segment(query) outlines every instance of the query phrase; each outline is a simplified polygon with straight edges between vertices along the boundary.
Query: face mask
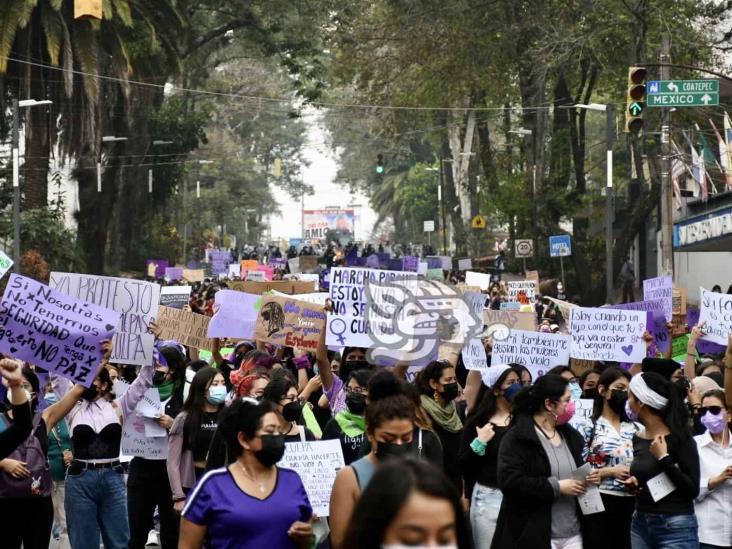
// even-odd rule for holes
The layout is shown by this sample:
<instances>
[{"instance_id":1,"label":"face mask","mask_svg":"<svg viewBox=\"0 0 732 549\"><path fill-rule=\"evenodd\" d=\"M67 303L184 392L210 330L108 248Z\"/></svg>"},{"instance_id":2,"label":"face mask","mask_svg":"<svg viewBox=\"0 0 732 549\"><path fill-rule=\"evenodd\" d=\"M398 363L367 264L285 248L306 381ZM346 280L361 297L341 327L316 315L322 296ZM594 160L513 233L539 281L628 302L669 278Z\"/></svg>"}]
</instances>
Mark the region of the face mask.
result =
<instances>
[{"instance_id":1,"label":"face mask","mask_svg":"<svg viewBox=\"0 0 732 549\"><path fill-rule=\"evenodd\" d=\"M701 418L701 422L707 429L711 434L719 434L723 432L727 425L727 423L724 418L724 414L725 413L721 412L717 415L712 414L711 412L707 411Z\"/></svg>"},{"instance_id":2,"label":"face mask","mask_svg":"<svg viewBox=\"0 0 732 549\"><path fill-rule=\"evenodd\" d=\"M595 399L599 396L597 388L591 388L583 391L583 393L582 397L585 399Z\"/></svg>"},{"instance_id":3,"label":"face mask","mask_svg":"<svg viewBox=\"0 0 732 549\"><path fill-rule=\"evenodd\" d=\"M223 403L225 399L227 392L225 386L215 386L209 387L207 399L210 404L215 405L219 405Z\"/></svg>"},{"instance_id":4,"label":"face mask","mask_svg":"<svg viewBox=\"0 0 732 549\"><path fill-rule=\"evenodd\" d=\"M626 415L631 422L634 422L639 420L639 414L633 410L630 406L629 400L626 399L625 405L625 409Z\"/></svg>"},{"instance_id":5,"label":"face mask","mask_svg":"<svg viewBox=\"0 0 732 549\"><path fill-rule=\"evenodd\" d=\"M611 395L608 400L608 404L612 411L619 415L622 415L622 413L626 408L627 396L627 392L625 391L615 389L611 391Z\"/></svg>"},{"instance_id":6,"label":"face mask","mask_svg":"<svg viewBox=\"0 0 732 549\"><path fill-rule=\"evenodd\" d=\"M392 442L384 442L376 441L376 455L381 462L389 459L405 457L411 453L411 444L403 444L399 445Z\"/></svg>"},{"instance_id":7,"label":"face mask","mask_svg":"<svg viewBox=\"0 0 732 549\"><path fill-rule=\"evenodd\" d=\"M350 413L357 415L361 415L364 413L366 406L366 399L365 395L360 394L351 392L347 395L345 401L347 406Z\"/></svg>"},{"instance_id":8,"label":"face mask","mask_svg":"<svg viewBox=\"0 0 732 549\"><path fill-rule=\"evenodd\" d=\"M46 393L44 396L45 401L50 405L52 405L58 402L59 401L58 396L54 393Z\"/></svg>"},{"instance_id":9,"label":"face mask","mask_svg":"<svg viewBox=\"0 0 732 549\"><path fill-rule=\"evenodd\" d=\"M571 393L571 397L573 401L575 401L581 399L582 395L582 390L577 382L570 382L569 384L569 388Z\"/></svg>"},{"instance_id":10,"label":"face mask","mask_svg":"<svg viewBox=\"0 0 732 549\"><path fill-rule=\"evenodd\" d=\"M153 375L152 380L153 386L157 386L162 385L165 381L166 373L161 371L155 371Z\"/></svg>"},{"instance_id":11,"label":"face mask","mask_svg":"<svg viewBox=\"0 0 732 549\"><path fill-rule=\"evenodd\" d=\"M90 402L97 398L99 394L98 388L93 384L90 388L85 388L81 396L82 399Z\"/></svg>"},{"instance_id":12,"label":"face mask","mask_svg":"<svg viewBox=\"0 0 732 549\"><path fill-rule=\"evenodd\" d=\"M444 385L444 388L441 396L446 403L448 403L457 398L459 391L457 382L453 382Z\"/></svg>"},{"instance_id":13,"label":"face mask","mask_svg":"<svg viewBox=\"0 0 732 549\"><path fill-rule=\"evenodd\" d=\"M576 410L576 406L574 401L569 401L566 406L564 412L556 417L556 425L563 425L567 423L571 420L574 415Z\"/></svg>"},{"instance_id":14,"label":"face mask","mask_svg":"<svg viewBox=\"0 0 732 549\"><path fill-rule=\"evenodd\" d=\"M297 401L293 401L295 402L290 402L283 407L282 414L285 420L289 422L293 422L297 420L301 415L302 411L302 405Z\"/></svg>"},{"instance_id":15,"label":"face mask","mask_svg":"<svg viewBox=\"0 0 732 549\"><path fill-rule=\"evenodd\" d=\"M266 467L274 465L281 460L285 450L285 435L265 435L260 437L262 442L262 448L254 453L254 455L261 464Z\"/></svg>"},{"instance_id":16,"label":"face mask","mask_svg":"<svg viewBox=\"0 0 732 549\"><path fill-rule=\"evenodd\" d=\"M509 402L511 402L516 394L524 387L521 383L514 383L504 390L504 398Z\"/></svg>"}]
</instances>

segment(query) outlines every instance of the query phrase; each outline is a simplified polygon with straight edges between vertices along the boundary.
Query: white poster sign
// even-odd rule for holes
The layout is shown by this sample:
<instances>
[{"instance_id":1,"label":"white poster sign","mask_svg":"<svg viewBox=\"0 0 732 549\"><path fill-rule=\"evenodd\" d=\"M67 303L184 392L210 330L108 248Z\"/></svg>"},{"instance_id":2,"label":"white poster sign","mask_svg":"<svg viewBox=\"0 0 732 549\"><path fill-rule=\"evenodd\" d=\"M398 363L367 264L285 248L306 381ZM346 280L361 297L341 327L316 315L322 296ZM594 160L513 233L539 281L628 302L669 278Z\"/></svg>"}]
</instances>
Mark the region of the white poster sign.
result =
<instances>
[{"instance_id":1,"label":"white poster sign","mask_svg":"<svg viewBox=\"0 0 732 549\"><path fill-rule=\"evenodd\" d=\"M571 329L570 334L572 341L570 352L571 357L579 359L640 363L646 355L646 345L642 337L647 327L647 313L643 311L633 311L604 308L578 308L571 310Z\"/></svg>"},{"instance_id":2,"label":"white poster sign","mask_svg":"<svg viewBox=\"0 0 732 549\"><path fill-rule=\"evenodd\" d=\"M706 334L702 339L726 346L728 343L729 334L732 333L732 295L712 292L700 287L701 305L699 323L704 323L704 331Z\"/></svg>"},{"instance_id":3,"label":"white poster sign","mask_svg":"<svg viewBox=\"0 0 732 549\"><path fill-rule=\"evenodd\" d=\"M569 365L570 337L565 335L549 333L519 330L512 330L507 338L499 341L494 339L492 351L492 366L504 365L514 363L524 365L531 372L533 379L545 374L549 370L557 365Z\"/></svg>"}]
</instances>

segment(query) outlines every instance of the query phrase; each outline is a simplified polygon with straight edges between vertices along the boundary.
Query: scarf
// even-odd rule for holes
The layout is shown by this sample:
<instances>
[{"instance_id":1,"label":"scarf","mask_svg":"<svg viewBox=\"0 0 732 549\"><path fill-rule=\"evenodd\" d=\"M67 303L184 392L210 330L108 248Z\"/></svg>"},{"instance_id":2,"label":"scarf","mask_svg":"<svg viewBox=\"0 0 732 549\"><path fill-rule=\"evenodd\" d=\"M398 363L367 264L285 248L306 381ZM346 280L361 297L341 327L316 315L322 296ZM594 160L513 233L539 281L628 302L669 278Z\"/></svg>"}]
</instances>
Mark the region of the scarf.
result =
<instances>
[{"instance_id":1,"label":"scarf","mask_svg":"<svg viewBox=\"0 0 732 549\"><path fill-rule=\"evenodd\" d=\"M443 407L433 399L425 395L421 395L421 403L432 419L445 430L452 433L456 433L461 430L463 426L457 411L454 401L451 401L447 406Z\"/></svg>"},{"instance_id":2,"label":"scarf","mask_svg":"<svg viewBox=\"0 0 732 549\"><path fill-rule=\"evenodd\" d=\"M343 432L350 437L354 437L362 435L365 431L365 417L361 415L356 415L344 410L335 415L335 419Z\"/></svg>"},{"instance_id":3,"label":"scarf","mask_svg":"<svg viewBox=\"0 0 732 549\"><path fill-rule=\"evenodd\" d=\"M156 387L159 393L160 398L161 402L167 401L171 397L173 392L176 387L176 383L172 380L164 383Z\"/></svg>"}]
</instances>

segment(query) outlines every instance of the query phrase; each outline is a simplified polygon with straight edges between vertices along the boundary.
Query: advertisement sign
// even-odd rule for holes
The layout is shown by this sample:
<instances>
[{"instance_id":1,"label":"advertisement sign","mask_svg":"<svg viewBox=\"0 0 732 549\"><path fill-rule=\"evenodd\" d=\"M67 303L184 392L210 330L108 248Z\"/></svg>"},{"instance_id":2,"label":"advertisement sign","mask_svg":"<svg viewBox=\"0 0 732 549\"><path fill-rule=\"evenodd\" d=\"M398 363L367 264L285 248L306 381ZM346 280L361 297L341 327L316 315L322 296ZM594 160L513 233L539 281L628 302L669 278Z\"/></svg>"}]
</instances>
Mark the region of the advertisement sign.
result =
<instances>
[{"instance_id":1,"label":"advertisement sign","mask_svg":"<svg viewBox=\"0 0 732 549\"><path fill-rule=\"evenodd\" d=\"M308 240L325 240L328 231L334 231L338 237L346 237L352 239L354 232L354 209L326 209L324 210L307 210L303 211L304 226L303 231L303 239Z\"/></svg>"}]
</instances>

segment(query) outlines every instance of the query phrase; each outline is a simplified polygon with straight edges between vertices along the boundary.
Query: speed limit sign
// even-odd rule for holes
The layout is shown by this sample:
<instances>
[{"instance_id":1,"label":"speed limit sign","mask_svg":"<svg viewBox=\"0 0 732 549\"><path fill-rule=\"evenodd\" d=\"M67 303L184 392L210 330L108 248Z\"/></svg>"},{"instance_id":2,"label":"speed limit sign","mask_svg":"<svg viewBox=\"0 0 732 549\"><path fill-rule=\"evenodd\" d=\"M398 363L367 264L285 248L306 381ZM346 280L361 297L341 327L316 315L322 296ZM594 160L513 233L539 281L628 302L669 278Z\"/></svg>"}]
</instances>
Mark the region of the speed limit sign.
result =
<instances>
[{"instance_id":1,"label":"speed limit sign","mask_svg":"<svg viewBox=\"0 0 732 549\"><path fill-rule=\"evenodd\" d=\"M515 258L528 258L533 257L533 239L522 239L515 241Z\"/></svg>"}]
</instances>

